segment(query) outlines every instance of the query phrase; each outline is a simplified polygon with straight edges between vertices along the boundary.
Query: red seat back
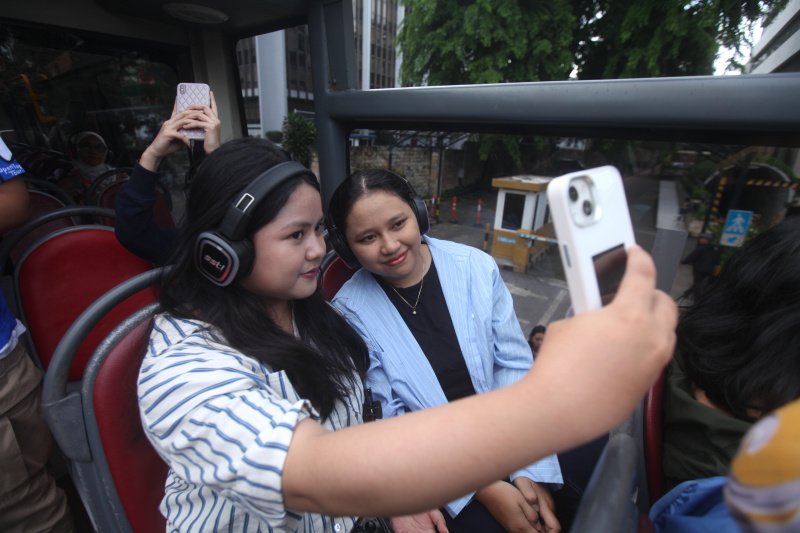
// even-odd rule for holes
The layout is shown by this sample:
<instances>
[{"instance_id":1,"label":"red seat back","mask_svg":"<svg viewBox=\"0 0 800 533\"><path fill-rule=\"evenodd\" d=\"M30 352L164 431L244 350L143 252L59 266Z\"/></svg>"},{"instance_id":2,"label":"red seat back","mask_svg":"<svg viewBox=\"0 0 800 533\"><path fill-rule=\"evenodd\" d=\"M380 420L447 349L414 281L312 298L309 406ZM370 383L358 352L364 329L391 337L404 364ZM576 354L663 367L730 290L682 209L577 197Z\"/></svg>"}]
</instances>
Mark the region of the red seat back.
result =
<instances>
[{"instance_id":1,"label":"red seat back","mask_svg":"<svg viewBox=\"0 0 800 533\"><path fill-rule=\"evenodd\" d=\"M27 249L46 235L67 227L75 226L75 223L71 217L65 217L50 222L33 230L20 240L10 252L9 256L14 265L17 262ZM28 191L31 200L32 208L32 218L38 215L66 207L65 203L54 196L44 192L35 190Z\"/></svg>"},{"instance_id":2,"label":"red seat back","mask_svg":"<svg viewBox=\"0 0 800 533\"><path fill-rule=\"evenodd\" d=\"M168 205L161 191L156 190L156 200L153 208L154 220L159 227L165 229L174 228L175 224ZM113 183L102 189L99 194L97 201L98 206L114 209L116 198L120 188L127 180L121 180ZM103 224L114 228L115 219L103 217Z\"/></svg>"},{"instance_id":3,"label":"red seat back","mask_svg":"<svg viewBox=\"0 0 800 533\"><path fill-rule=\"evenodd\" d=\"M168 466L155 451L144 433L138 409L137 380L140 367L147 348L152 321L146 320L137 325L110 349L98 371L94 382L93 395L95 417L106 460L119 498L134 532L143 532L165 531L166 520L159 510L159 505L164 495Z\"/></svg>"},{"instance_id":4,"label":"red seat back","mask_svg":"<svg viewBox=\"0 0 800 533\"><path fill-rule=\"evenodd\" d=\"M327 301L331 301L336 294L345 282L349 280L358 269L350 269L344 261L340 257L336 256L331 262L323 267L321 278L321 290L323 295Z\"/></svg>"},{"instance_id":5,"label":"red seat back","mask_svg":"<svg viewBox=\"0 0 800 533\"><path fill-rule=\"evenodd\" d=\"M663 496L664 492L663 459L663 400L666 375L665 369L645 397L643 418L644 422L643 435L643 442L648 491L651 505Z\"/></svg>"},{"instance_id":6,"label":"red seat back","mask_svg":"<svg viewBox=\"0 0 800 533\"><path fill-rule=\"evenodd\" d=\"M153 268L150 263L130 253L120 245L111 229L97 226L78 226L54 234L24 255L17 268L16 281L18 300L36 352L45 371L55 349L64 334L77 317L96 299L123 281ZM101 340L123 319L156 299L153 290L146 289L130 297L105 316L86 338L75 356L69 375L69 380L79 380L90 356Z\"/></svg>"}]
</instances>

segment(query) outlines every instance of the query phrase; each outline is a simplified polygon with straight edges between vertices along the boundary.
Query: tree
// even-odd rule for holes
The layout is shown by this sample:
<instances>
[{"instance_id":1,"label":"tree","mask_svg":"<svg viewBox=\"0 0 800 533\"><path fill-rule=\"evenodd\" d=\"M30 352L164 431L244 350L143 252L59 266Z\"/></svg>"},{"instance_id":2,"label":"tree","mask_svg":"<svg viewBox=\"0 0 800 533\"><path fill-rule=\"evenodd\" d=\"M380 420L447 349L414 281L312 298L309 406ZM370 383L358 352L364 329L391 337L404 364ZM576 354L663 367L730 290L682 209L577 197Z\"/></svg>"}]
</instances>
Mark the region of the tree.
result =
<instances>
[{"instance_id":1,"label":"tree","mask_svg":"<svg viewBox=\"0 0 800 533\"><path fill-rule=\"evenodd\" d=\"M430 85L492 83L514 81L549 80L565 79L572 69L573 57L570 46L576 20L568 0L553 0L546 2L531 0L402 0L409 8L398 36L403 57L401 78L405 84L421 85L426 82Z\"/></svg>"},{"instance_id":2,"label":"tree","mask_svg":"<svg viewBox=\"0 0 800 533\"><path fill-rule=\"evenodd\" d=\"M786 5L787 0L554 0L545 2L534 0L402 0L408 9L398 39L403 56L402 77L404 83L433 85L555 80L567 78L575 68L580 79L670 76L710 74L720 45L738 51L734 60L740 67L741 48L753 26L760 22L767 23Z\"/></svg>"},{"instance_id":3,"label":"tree","mask_svg":"<svg viewBox=\"0 0 800 533\"><path fill-rule=\"evenodd\" d=\"M284 119L282 129L282 144L292 155L295 160L303 164L304 166L309 167L310 163L311 148L314 144L316 139L316 130L314 122L306 119L299 113L293 112L287 115Z\"/></svg>"},{"instance_id":4,"label":"tree","mask_svg":"<svg viewBox=\"0 0 800 533\"><path fill-rule=\"evenodd\" d=\"M635 2L623 2L619 0L581 0L576 4L580 12L579 18L586 23L576 32L575 53L579 79L590 79L698 75L712 74L720 46L734 50L733 67L742 69L742 46L747 44L754 25L759 22L768 23L786 5L786 0L696 0L688 2L684 0L639 0Z\"/></svg>"}]
</instances>

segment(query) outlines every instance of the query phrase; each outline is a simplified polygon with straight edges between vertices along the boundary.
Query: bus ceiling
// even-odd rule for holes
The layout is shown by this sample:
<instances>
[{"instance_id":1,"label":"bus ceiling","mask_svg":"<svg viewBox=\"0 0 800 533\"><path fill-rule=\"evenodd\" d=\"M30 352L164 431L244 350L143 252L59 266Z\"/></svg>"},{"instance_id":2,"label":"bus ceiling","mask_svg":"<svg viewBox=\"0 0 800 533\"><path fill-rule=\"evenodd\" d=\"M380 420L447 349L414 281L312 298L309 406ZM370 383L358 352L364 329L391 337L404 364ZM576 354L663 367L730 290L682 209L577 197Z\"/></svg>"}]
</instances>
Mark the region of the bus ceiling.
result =
<instances>
[{"instance_id":1,"label":"bus ceiling","mask_svg":"<svg viewBox=\"0 0 800 533\"><path fill-rule=\"evenodd\" d=\"M114 21L135 34L137 25L151 32L150 39L168 41L171 27L172 38L192 49L195 77L212 85L223 107L227 89L235 93L233 81L235 69L219 48L238 39L308 22L313 57L328 56L328 60L313 63L317 118L331 119L344 129L383 128L617 138L694 142L800 146L800 106L795 105L800 86L800 73L757 75L518 83L448 87L426 87L356 91L356 67L351 0L204 0L203 5L190 3L165 3L161 0L80 0L88 10L105 12L106 18L95 18L71 3L72 17L67 17L59 0L31 0L4 4L0 16L58 25L74 24L75 28L101 32ZM331 80L321 85L318 80Z\"/></svg>"}]
</instances>

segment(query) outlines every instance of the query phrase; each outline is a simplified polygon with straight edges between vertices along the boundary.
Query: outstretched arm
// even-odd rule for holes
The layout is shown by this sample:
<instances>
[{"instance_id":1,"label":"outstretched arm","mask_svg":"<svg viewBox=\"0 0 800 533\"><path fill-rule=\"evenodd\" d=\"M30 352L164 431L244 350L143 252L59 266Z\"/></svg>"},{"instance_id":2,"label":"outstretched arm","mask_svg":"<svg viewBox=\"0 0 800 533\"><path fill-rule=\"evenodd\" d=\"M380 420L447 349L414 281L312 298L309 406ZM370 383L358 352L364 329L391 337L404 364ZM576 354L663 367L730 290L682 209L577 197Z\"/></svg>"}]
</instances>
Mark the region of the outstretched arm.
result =
<instances>
[{"instance_id":1,"label":"outstretched arm","mask_svg":"<svg viewBox=\"0 0 800 533\"><path fill-rule=\"evenodd\" d=\"M609 306L549 325L547 341L531 371L519 383L484 394L468 397L448 405L330 433L309 418L298 423L286 458L282 480L284 501L290 509L338 515L405 515L435 507L510 474L516 469L550 454L584 443L618 425L633 409L670 359L675 343L676 307L669 295L655 289L655 267L648 254L636 245L629 252L627 269L620 291Z\"/></svg>"}]
</instances>

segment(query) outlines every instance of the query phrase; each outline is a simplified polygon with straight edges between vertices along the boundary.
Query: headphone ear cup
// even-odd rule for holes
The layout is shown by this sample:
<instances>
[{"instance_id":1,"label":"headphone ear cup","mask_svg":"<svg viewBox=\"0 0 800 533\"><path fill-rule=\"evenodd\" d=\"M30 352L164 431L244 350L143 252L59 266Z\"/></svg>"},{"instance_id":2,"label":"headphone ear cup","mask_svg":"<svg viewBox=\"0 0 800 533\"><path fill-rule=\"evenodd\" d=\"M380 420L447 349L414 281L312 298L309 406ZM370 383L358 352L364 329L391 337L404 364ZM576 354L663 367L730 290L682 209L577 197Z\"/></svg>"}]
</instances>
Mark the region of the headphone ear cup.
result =
<instances>
[{"instance_id":1,"label":"headphone ear cup","mask_svg":"<svg viewBox=\"0 0 800 533\"><path fill-rule=\"evenodd\" d=\"M217 233L209 232L203 232L197 238L195 246L195 265L203 276L218 286L227 286L251 273L254 261L254 247L248 238L237 241L230 241Z\"/></svg>"},{"instance_id":2,"label":"headphone ear cup","mask_svg":"<svg viewBox=\"0 0 800 533\"><path fill-rule=\"evenodd\" d=\"M413 211L420 229L420 234L423 235L427 234L430 229L430 225L429 214L425 202L414 193L411 205L412 211Z\"/></svg>"},{"instance_id":3,"label":"headphone ear cup","mask_svg":"<svg viewBox=\"0 0 800 533\"><path fill-rule=\"evenodd\" d=\"M338 229L337 227L330 225L328 229L328 241L339 256L347 265L350 269L354 269L360 266L360 264L345 238Z\"/></svg>"},{"instance_id":4,"label":"headphone ear cup","mask_svg":"<svg viewBox=\"0 0 800 533\"><path fill-rule=\"evenodd\" d=\"M255 261L255 248L253 242L248 238L246 238L231 244L237 251L237 255L239 262L239 268L234 281L245 277L252 273Z\"/></svg>"}]
</instances>

